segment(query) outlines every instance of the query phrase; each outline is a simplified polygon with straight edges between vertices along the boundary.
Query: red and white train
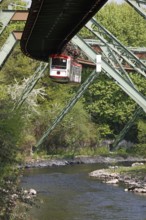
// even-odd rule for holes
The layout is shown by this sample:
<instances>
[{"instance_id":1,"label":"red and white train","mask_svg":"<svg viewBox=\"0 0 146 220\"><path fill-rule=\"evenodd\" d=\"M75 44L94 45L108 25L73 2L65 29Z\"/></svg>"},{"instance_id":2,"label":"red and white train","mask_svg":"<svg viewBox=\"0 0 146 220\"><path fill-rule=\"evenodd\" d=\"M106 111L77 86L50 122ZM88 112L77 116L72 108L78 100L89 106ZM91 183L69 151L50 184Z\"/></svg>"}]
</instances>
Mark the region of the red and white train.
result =
<instances>
[{"instance_id":1,"label":"red and white train","mask_svg":"<svg viewBox=\"0 0 146 220\"><path fill-rule=\"evenodd\" d=\"M61 54L54 54L50 56L50 75L49 75L52 80L59 83L80 83L81 81L81 79L82 65L74 61L71 56L69 56Z\"/></svg>"}]
</instances>

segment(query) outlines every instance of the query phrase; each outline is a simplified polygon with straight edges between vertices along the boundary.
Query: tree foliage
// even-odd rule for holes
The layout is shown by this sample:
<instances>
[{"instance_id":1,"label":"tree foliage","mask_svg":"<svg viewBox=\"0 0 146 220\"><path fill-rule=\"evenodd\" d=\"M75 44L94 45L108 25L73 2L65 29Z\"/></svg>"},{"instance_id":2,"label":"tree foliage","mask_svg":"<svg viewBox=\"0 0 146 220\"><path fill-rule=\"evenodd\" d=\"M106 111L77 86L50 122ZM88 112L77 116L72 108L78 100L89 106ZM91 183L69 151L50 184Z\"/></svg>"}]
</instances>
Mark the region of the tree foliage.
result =
<instances>
[{"instance_id":1,"label":"tree foliage","mask_svg":"<svg viewBox=\"0 0 146 220\"><path fill-rule=\"evenodd\" d=\"M126 3L125 3L118 5L114 2L109 3L111 4L106 4L95 16L98 22L99 22L103 25L115 36L126 46L135 47L145 47L146 45L146 24L145 19L141 16L130 6Z\"/></svg>"},{"instance_id":2,"label":"tree foliage","mask_svg":"<svg viewBox=\"0 0 146 220\"><path fill-rule=\"evenodd\" d=\"M121 130L123 126L127 121L131 114L134 110L135 109L135 105L134 101L129 98L127 94L124 93L121 89L113 80L109 78L105 75L101 75L96 82L92 85L90 87L87 93L86 94L86 99L87 103L86 107L92 116L93 120L98 124L108 124L110 127L113 134L117 133Z\"/></svg>"},{"instance_id":3,"label":"tree foliage","mask_svg":"<svg viewBox=\"0 0 146 220\"><path fill-rule=\"evenodd\" d=\"M97 125L98 127L102 126L103 127L108 125L108 129L103 129L102 135L104 138L109 137L113 137L120 132L126 123L131 117L136 107L136 103L124 92L121 89L113 80L104 75L101 75L88 90L85 95L86 103L86 108L91 115L93 120ZM99 23L100 23L105 27L125 45L132 47L140 46L144 47L146 44L146 25L145 20L126 3L120 4L113 2L107 4L97 13L95 17ZM142 93L145 94L145 80L141 77L134 73L130 73L130 76L133 80L135 84ZM81 33L85 38L88 37L88 38L92 37L86 29L83 29ZM135 126L133 131L131 128L131 133L134 132L131 140L133 141L137 139L136 136L134 139L135 130Z\"/></svg>"}]
</instances>

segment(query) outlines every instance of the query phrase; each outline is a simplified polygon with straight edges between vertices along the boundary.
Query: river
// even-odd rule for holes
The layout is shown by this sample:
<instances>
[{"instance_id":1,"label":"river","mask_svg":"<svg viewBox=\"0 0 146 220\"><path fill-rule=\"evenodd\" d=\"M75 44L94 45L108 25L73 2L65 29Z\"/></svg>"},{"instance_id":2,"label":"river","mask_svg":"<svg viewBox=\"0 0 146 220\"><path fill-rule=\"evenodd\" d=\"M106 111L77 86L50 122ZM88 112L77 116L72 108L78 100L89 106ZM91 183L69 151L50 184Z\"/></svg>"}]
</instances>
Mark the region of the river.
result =
<instances>
[{"instance_id":1,"label":"river","mask_svg":"<svg viewBox=\"0 0 146 220\"><path fill-rule=\"evenodd\" d=\"M124 192L124 186L116 186L104 184L97 180L89 178L88 173L94 170L99 169L104 167L96 164L88 165L79 165L55 167L27 169L24 174L22 181L22 186L26 189L33 188L38 191L38 198L40 202L39 208L34 206L31 210L31 220L146 220L146 196L138 195L131 192Z\"/></svg>"}]
</instances>

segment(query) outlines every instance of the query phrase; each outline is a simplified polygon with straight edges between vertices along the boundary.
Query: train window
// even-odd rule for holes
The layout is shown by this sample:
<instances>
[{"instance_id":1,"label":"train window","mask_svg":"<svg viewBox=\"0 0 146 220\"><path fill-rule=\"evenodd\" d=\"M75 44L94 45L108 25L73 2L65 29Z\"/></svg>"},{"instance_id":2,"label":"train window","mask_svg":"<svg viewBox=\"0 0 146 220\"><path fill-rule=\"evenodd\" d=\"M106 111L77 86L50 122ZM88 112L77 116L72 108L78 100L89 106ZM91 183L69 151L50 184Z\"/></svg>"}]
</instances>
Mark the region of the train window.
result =
<instances>
[{"instance_id":1,"label":"train window","mask_svg":"<svg viewBox=\"0 0 146 220\"><path fill-rule=\"evenodd\" d=\"M66 69L67 61L66 59L58 58L52 58L52 68Z\"/></svg>"}]
</instances>

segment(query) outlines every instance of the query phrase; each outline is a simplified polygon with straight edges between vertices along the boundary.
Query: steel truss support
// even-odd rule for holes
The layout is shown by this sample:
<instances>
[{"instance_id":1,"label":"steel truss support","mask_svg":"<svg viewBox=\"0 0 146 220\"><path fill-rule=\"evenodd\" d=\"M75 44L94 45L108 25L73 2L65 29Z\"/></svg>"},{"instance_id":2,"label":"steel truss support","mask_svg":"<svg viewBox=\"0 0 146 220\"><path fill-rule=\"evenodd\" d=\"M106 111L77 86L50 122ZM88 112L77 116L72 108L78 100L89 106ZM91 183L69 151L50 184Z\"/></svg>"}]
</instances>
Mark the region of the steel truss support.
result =
<instances>
[{"instance_id":1,"label":"steel truss support","mask_svg":"<svg viewBox=\"0 0 146 220\"><path fill-rule=\"evenodd\" d=\"M9 56L15 46L17 42L17 40L14 34L12 32L7 39L3 46L0 50L0 69L4 63Z\"/></svg>"},{"instance_id":2,"label":"steel truss support","mask_svg":"<svg viewBox=\"0 0 146 220\"><path fill-rule=\"evenodd\" d=\"M125 126L123 129L119 134L120 135L117 135L114 142L111 146L111 149L109 150L114 150L118 149L118 145L121 140L123 139L126 134L130 129L135 122L138 118L141 114L142 116L143 110L141 107L138 107L136 111L135 111L133 115L129 121Z\"/></svg>"},{"instance_id":3,"label":"steel truss support","mask_svg":"<svg viewBox=\"0 0 146 220\"><path fill-rule=\"evenodd\" d=\"M140 61L136 56L123 45L107 30L101 25L93 19L86 24L86 27L96 36L101 40L102 44L101 46L100 46L105 56L108 58L110 57L110 61L111 65L115 66L116 69L118 65L119 67L117 70L118 72L123 74L124 78L131 83L131 86L135 87L134 83L132 81L126 72L122 64L123 61L123 63L125 62L127 63L135 69L138 73L144 75L145 77L146 68L145 64ZM116 149L118 144L122 139L128 131L135 121L143 111L143 109L139 107L134 113L133 116L120 133L116 138L112 146L113 149ZM106 36L112 44L109 44L103 37L105 34ZM93 26L98 28L98 32L93 29ZM141 70L141 66L142 68L144 70Z\"/></svg>"},{"instance_id":4,"label":"steel truss support","mask_svg":"<svg viewBox=\"0 0 146 220\"><path fill-rule=\"evenodd\" d=\"M31 77L26 86L22 92L21 96L19 98L14 107L14 110L18 109L19 108L20 108L23 103L27 98L31 91L32 91L36 84L39 80L39 79L43 77L43 74L48 66L48 65L49 64L45 63L42 62L35 72L33 76Z\"/></svg>"},{"instance_id":5,"label":"steel truss support","mask_svg":"<svg viewBox=\"0 0 146 220\"><path fill-rule=\"evenodd\" d=\"M102 56L115 68L123 74L124 74L126 78L129 78L128 75L124 69L125 63L132 67L135 71L142 75L146 77L146 65L134 54L126 47L114 36L104 27L100 24L94 19L91 19L86 25L86 27L103 43L103 47L102 45L100 46L103 52ZM108 41L104 39L104 37L105 35L107 40L108 38ZM110 43L107 42L109 41Z\"/></svg>"},{"instance_id":6,"label":"steel truss support","mask_svg":"<svg viewBox=\"0 0 146 220\"><path fill-rule=\"evenodd\" d=\"M102 57L102 62L101 64L103 72L107 74L107 75L112 77L116 82L138 105L142 107L145 112L146 112L146 98L135 88L131 85L131 83L124 79L120 73L113 67ZM85 41L78 36L75 36L72 40L72 42L78 46L95 64L96 55L96 52L87 45Z\"/></svg>"},{"instance_id":7,"label":"steel truss support","mask_svg":"<svg viewBox=\"0 0 146 220\"><path fill-rule=\"evenodd\" d=\"M7 26L8 25L10 21L26 21L28 16L28 11L26 10L21 11L19 10L0 10L0 36L1 34Z\"/></svg>"},{"instance_id":8,"label":"steel truss support","mask_svg":"<svg viewBox=\"0 0 146 220\"><path fill-rule=\"evenodd\" d=\"M44 141L47 137L57 125L71 109L76 103L86 90L93 81L98 77L99 73L98 73L94 70L84 83L81 85L79 89L75 95L69 102L59 115L58 115L53 123L46 131L39 141L37 142L36 147L39 147Z\"/></svg>"},{"instance_id":9,"label":"steel truss support","mask_svg":"<svg viewBox=\"0 0 146 220\"><path fill-rule=\"evenodd\" d=\"M144 7L140 7L143 5L145 6L146 5L146 1L144 0L125 0L128 4L134 8L140 15L146 19L146 10L145 12Z\"/></svg>"},{"instance_id":10,"label":"steel truss support","mask_svg":"<svg viewBox=\"0 0 146 220\"><path fill-rule=\"evenodd\" d=\"M132 86L130 82L128 82L116 71L114 67L113 67L106 61L102 58L102 64L101 62L102 69L106 74L111 76L127 94L141 106L144 110L146 113L146 101L145 97L141 94ZM47 137L57 125L64 117L68 112L75 104L81 96L83 93L93 81L97 76L97 75L94 70L93 72L88 78L81 86L76 94L67 105L55 120L52 125L52 126L48 128L48 129L37 143L35 147L39 147L44 141ZM96 62L96 55L97 55L93 49L81 38L79 36L75 36L72 40L72 43L77 45L95 64Z\"/></svg>"},{"instance_id":11,"label":"steel truss support","mask_svg":"<svg viewBox=\"0 0 146 220\"><path fill-rule=\"evenodd\" d=\"M15 13L14 11L0 11L0 22L2 25L1 29L0 30L0 35L2 33L7 26L10 21Z\"/></svg>"}]
</instances>

